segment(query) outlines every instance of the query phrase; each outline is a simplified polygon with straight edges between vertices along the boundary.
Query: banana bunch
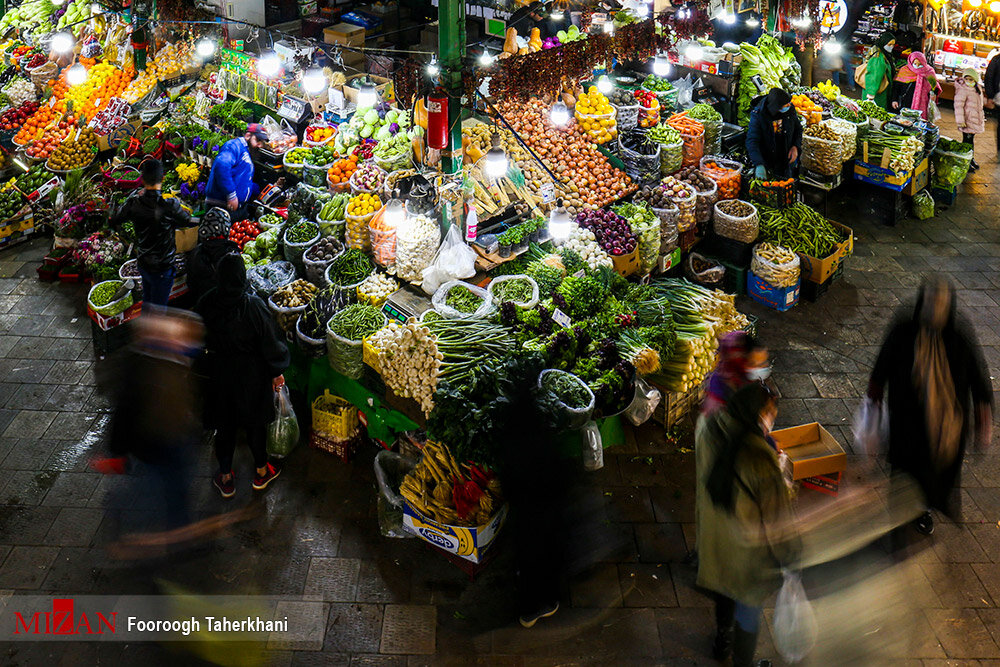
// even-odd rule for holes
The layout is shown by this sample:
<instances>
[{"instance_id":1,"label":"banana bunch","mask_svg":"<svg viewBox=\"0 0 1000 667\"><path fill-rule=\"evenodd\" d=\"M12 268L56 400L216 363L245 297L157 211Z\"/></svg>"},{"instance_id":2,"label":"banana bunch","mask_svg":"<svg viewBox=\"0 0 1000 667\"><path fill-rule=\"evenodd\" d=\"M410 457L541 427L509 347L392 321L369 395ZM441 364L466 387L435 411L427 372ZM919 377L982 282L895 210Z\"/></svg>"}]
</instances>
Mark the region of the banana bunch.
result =
<instances>
[{"instance_id":1,"label":"banana bunch","mask_svg":"<svg viewBox=\"0 0 1000 667\"><path fill-rule=\"evenodd\" d=\"M59 19L56 26L56 31L61 31L68 25L75 36L79 36L86 24L82 22L89 18L91 14L91 0L76 0L67 6L66 11Z\"/></svg>"},{"instance_id":2,"label":"banana bunch","mask_svg":"<svg viewBox=\"0 0 1000 667\"><path fill-rule=\"evenodd\" d=\"M49 24L51 16L54 12L56 7L51 0L25 0L20 6L5 13L0 20L0 33L8 28L15 25L29 32L33 32L35 28L43 23Z\"/></svg>"},{"instance_id":3,"label":"banana bunch","mask_svg":"<svg viewBox=\"0 0 1000 667\"><path fill-rule=\"evenodd\" d=\"M840 94L840 88L829 80L818 83L815 87L822 93L825 98L832 101L836 99Z\"/></svg>"},{"instance_id":4,"label":"banana bunch","mask_svg":"<svg viewBox=\"0 0 1000 667\"><path fill-rule=\"evenodd\" d=\"M454 488L455 484L469 484L477 475L467 466L460 467L446 447L440 444L428 441L424 448L421 461L401 482L400 493L410 504L422 514L442 524L464 526L481 526L488 522L500 504L500 485L497 479L475 481L486 485L479 499L479 506L463 520L455 509ZM469 473L463 473L462 467Z\"/></svg>"}]
</instances>

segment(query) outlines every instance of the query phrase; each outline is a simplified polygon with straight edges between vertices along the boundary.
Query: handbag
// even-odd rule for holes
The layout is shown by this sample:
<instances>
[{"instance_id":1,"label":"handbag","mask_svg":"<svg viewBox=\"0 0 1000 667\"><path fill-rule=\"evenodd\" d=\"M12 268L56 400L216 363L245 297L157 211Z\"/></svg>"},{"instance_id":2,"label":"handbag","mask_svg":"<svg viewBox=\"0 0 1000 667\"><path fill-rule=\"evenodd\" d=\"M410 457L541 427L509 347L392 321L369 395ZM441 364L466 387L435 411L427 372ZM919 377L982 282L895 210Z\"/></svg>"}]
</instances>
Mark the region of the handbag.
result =
<instances>
[{"instance_id":1,"label":"handbag","mask_svg":"<svg viewBox=\"0 0 1000 667\"><path fill-rule=\"evenodd\" d=\"M865 85L866 73L867 75L868 62L866 59L859 67L855 69L854 76L854 80L857 85L863 88Z\"/></svg>"}]
</instances>

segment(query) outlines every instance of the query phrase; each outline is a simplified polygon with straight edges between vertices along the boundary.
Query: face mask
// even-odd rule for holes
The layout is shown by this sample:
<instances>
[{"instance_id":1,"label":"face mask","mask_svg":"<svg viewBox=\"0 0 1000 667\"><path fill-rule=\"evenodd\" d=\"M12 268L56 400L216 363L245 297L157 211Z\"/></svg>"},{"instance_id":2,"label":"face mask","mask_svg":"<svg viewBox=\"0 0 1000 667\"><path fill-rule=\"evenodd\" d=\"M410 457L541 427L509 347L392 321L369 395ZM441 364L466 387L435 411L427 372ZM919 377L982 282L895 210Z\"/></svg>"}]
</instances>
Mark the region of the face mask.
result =
<instances>
[{"instance_id":1,"label":"face mask","mask_svg":"<svg viewBox=\"0 0 1000 667\"><path fill-rule=\"evenodd\" d=\"M783 113L787 113L790 109L790 106L786 105L780 109L780 113L785 114Z\"/></svg>"},{"instance_id":2,"label":"face mask","mask_svg":"<svg viewBox=\"0 0 1000 667\"><path fill-rule=\"evenodd\" d=\"M883 47L884 49L887 53L891 53L894 47L894 45L890 44L888 44Z\"/></svg>"},{"instance_id":3,"label":"face mask","mask_svg":"<svg viewBox=\"0 0 1000 667\"><path fill-rule=\"evenodd\" d=\"M746 373L747 378L752 381L762 381L768 378L771 373L771 367L764 367L760 368L752 368L747 370Z\"/></svg>"}]
</instances>

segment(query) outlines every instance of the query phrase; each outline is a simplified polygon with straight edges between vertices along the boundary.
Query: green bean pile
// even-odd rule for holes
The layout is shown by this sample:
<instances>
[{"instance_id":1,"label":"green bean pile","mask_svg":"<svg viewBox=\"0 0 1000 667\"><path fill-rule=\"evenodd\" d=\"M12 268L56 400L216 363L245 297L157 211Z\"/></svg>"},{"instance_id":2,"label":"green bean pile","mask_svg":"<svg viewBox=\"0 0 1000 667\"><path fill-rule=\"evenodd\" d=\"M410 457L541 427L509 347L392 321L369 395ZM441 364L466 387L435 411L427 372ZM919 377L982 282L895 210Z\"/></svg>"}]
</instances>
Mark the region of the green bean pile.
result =
<instances>
[{"instance_id":1,"label":"green bean pile","mask_svg":"<svg viewBox=\"0 0 1000 667\"><path fill-rule=\"evenodd\" d=\"M329 329L338 335L349 340L359 341L379 330L385 323L385 317L379 309L367 303L355 303L338 312L331 317L328 323Z\"/></svg>"},{"instance_id":2,"label":"green bean pile","mask_svg":"<svg viewBox=\"0 0 1000 667\"><path fill-rule=\"evenodd\" d=\"M433 312L427 312L423 317L422 322L436 337L438 350L443 356L440 368L440 377L454 383L460 383L470 379L474 370L490 363L491 360L501 360L510 354L514 346L514 341L510 331L506 328L479 320L463 319L446 319Z\"/></svg>"},{"instance_id":3,"label":"green bean pile","mask_svg":"<svg viewBox=\"0 0 1000 667\"><path fill-rule=\"evenodd\" d=\"M844 242L844 235L821 215L805 204L797 203L783 209L776 209L758 204L760 239L815 258L823 258L829 256L840 242Z\"/></svg>"},{"instance_id":4,"label":"green bean pile","mask_svg":"<svg viewBox=\"0 0 1000 667\"><path fill-rule=\"evenodd\" d=\"M361 250L354 248L349 248L331 263L327 276L331 283L337 285L352 285L362 281L374 271L374 265Z\"/></svg>"}]
</instances>

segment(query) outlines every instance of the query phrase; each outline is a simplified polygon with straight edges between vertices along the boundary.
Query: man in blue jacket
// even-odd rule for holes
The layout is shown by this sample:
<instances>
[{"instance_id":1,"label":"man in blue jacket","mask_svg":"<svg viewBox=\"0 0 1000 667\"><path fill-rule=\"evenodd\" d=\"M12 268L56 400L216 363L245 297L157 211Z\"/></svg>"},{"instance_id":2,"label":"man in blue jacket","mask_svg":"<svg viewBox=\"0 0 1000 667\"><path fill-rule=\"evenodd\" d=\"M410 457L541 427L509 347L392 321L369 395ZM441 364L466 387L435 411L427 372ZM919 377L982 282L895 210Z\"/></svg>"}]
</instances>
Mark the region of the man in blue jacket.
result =
<instances>
[{"instance_id":1,"label":"man in blue jacket","mask_svg":"<svg viewBox=\"0 0 1000 667\"><path fill-rule=\"evenodd\" d=\"M800 156L803 131L796 111L792 107L790 94L779 88L773 88L754 108L751 113L746 141L746 148L749 156L755 167L755 177L762 180L769 175L779 178L787 178L792 176Z\"/></svg>"},{"instance_id":2,"label":"man in blue jacket","mask_svg":"<svg viewBox=\"0 0 1000 667\"><path fill-rule=\"evenodd\" d=\"M260 124L250 123L244 137L232 139L225 143L214 160L206 191L207 203L209 207L215 206L226 207L232 212L231 218L234 222L248 218L247 204L259 194L259 187L253 182L254 166L250 150L258 150L268 139L267 133Z\"/></svg>"}]
</instances>

